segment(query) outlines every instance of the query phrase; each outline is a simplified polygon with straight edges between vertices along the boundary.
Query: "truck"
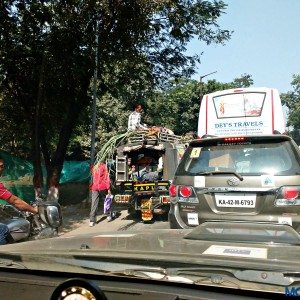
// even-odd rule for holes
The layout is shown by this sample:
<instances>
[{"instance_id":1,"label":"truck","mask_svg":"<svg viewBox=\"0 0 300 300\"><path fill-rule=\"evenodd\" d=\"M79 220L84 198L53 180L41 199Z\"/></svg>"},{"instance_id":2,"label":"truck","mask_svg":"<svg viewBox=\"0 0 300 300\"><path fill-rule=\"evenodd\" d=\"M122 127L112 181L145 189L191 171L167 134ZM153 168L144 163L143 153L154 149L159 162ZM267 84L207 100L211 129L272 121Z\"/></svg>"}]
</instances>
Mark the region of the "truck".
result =
<instances>
[{"instance_id":1,"label":"truck","mask_svg":"<svg viewBox=\"0 0 300 300\"><path fill-rule=\"evenodd\" d=\"M116 191L114 197L114 206L120 206L127 207L129 213L137 215L142 221L147 222L151 221L156 214L164 215L168 213L170 205L169 188L174 176L177 165L184 152L190 137L186 136L180 136L164 132L157 132L153 134L148 130L140 130L134 132L120 145L116 148L115 165L115 183Z\"/></svg>"}]
</instances>

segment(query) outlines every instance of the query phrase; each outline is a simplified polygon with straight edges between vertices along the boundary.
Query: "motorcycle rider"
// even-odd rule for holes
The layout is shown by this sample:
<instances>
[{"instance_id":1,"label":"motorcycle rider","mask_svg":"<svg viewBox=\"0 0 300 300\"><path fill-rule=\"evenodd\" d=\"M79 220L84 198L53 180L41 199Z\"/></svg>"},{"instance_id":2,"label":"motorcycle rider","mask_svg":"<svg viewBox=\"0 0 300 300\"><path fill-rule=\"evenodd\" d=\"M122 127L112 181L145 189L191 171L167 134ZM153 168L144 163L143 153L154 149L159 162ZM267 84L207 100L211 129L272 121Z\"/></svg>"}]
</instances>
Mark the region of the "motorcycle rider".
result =
<instances>
[{"instance_id":1,"label":"motorcycle rider","mask_svg":"<svg viewBox=\"0 0 300 300\"><path fill-rule=\"evenodd\" d=\"M18 209L23 211L27 211L37 215L38 212L38 208L30 205L18 197L14 195L4 187L4 186L0 181L0 199L4 200ZM8 226L2 223L0 223L0 245L3 245L7 243L7 240L9 236L9 231ZM4 161L0 156L0 176L1 176L4 170Z\"/></svg>"}]
</instances>

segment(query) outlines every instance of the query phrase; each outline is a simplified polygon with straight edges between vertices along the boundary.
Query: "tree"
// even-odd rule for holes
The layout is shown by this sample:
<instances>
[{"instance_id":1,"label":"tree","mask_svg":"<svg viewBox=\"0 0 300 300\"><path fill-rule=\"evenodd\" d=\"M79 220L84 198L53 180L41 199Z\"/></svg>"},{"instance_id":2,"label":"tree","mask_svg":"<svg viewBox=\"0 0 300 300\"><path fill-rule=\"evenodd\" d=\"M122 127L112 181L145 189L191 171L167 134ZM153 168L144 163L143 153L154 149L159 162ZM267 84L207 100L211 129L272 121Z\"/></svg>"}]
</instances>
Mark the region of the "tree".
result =
<instances>
[{"instance_id":1,"label":"tree","mask_svg":"<svg viewBox=\"0 0 300 300\"><path fill-rule=\"evenodd\" d=\"M299 117L300 111L300 75L293 75L293 79L291 83L292 87L293 90L286 93L283 93L279 96L281 96L282 104L286 106L288 109L289 113L288 115L287 126L291 126L293 129L291 133L294 137L298 137L299 135L298 131L300 127L300 121Z\"/></svg>"},{"instance_id":2,"label":"tree","mask_svg":"<svg viewBox=\"0 0 300 300\"><path fill-rule=\"evenodd\" d=\"M150 98L147 102L147 116L146 120L150 125L158 124L170 128L177 134L182 134L197 130L198 122L198 117L200 106L200 94L205 94L227 89L241 87L248 87L254 83L250 75L244 74L240 77L235 79L231 82L227 83L222 83L215 80L210 80L206 83L195 81L197 80L184 79L173 81L173 86L166 90L157 92L154 97Z\"/></svg>"},{"instance_id":3,"label":"tree","mask_svg":"<svg viewBox=\"0 0 300 300\"><path fill-rule=\"evenodd\" d=\"M185 55L186 44L195 36L207 43L223 43L230 38L230 31L220 29L216 22L227 6L221 1L204 1L164 0L160 1L144 0L121 1L117 0L78 0L64 1L54 0L36 1L9 0L0 2L0 81L2 104L9 101L18 107L17 119L25 121L24 136L29 140L34 167L34 184L37 191L42 187L43 179L41 163L44 159L47 171L47 182L54 199L58 197L58 184L63 162L73 133L90 104L89 88L95 65L95 48L98 54L99 68L98 94L100 98L108 93L115 98L123 100L126 108L132 103L139 91L153 90L158 85L163 86L168 78L192 74L199 57ZM95 45L95 35L99 36L99 43Z\"/></svg>"}]
</instances>

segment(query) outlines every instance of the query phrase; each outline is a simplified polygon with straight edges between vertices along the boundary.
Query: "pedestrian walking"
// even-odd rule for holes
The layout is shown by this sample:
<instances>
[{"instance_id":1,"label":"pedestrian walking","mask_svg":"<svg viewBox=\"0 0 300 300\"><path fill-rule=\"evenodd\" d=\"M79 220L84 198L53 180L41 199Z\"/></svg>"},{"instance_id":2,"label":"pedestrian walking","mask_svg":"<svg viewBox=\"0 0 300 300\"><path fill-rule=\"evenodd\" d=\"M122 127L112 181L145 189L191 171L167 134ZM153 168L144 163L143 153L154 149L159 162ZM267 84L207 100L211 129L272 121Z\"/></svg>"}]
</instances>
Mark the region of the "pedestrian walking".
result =
<instances>
[{"instance_id":1,"label":"pedestrian walking","mask_svg":"<svg viewBox=\"0 0 300 300\"><path fill-rule=\"evenodd\" d=\"M93 227L96 223L97 214L99 202L100 199L104 202L106 195L111 195L110 186L110 179L108 170L106 164L102 162L100 162L95 165L92 169L92 183L90 188L91 190L91 200L90 221L89 226Z\"/></svg>"}]
</instances>

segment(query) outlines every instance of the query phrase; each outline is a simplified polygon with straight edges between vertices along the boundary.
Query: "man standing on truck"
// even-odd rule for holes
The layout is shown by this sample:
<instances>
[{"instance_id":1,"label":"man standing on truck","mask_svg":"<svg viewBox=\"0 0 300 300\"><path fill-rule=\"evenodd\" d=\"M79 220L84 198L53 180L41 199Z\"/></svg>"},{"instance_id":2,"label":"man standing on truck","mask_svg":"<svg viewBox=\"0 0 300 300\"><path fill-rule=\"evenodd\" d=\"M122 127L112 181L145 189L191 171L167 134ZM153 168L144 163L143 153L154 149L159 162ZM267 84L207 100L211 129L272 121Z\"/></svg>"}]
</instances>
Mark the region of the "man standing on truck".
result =
<instances>
[{"instance_id":1,"label":"man standing on truck","mask_svg":"<svg viewBox=\"0 0 300 300\"><path fill-rule=\"evenodd\" d=\"M150 126L141 123L141 113L143 109L141 104L136 104L134 108L134 111L129 115L128 124L128 131L143 130L148 130L148 135L153 135L160 132L174 135L173 131L165 127L155 126Z\"/></svg>"},{"instance_id":2,"label":"man standing on truck","mask_svg":"<svg viewBox=\"0 0 300 300\"><path fill-rule=\"evenodd\" d=\"M128 130L132 130L132 131L141 129L143 130L147 130L148 128L149 127L145 124L141 124L141 113L143 109L141 104L136 104L134 108L134 111L129 115L128 124Z\"/></svg>"}]
</instances>

